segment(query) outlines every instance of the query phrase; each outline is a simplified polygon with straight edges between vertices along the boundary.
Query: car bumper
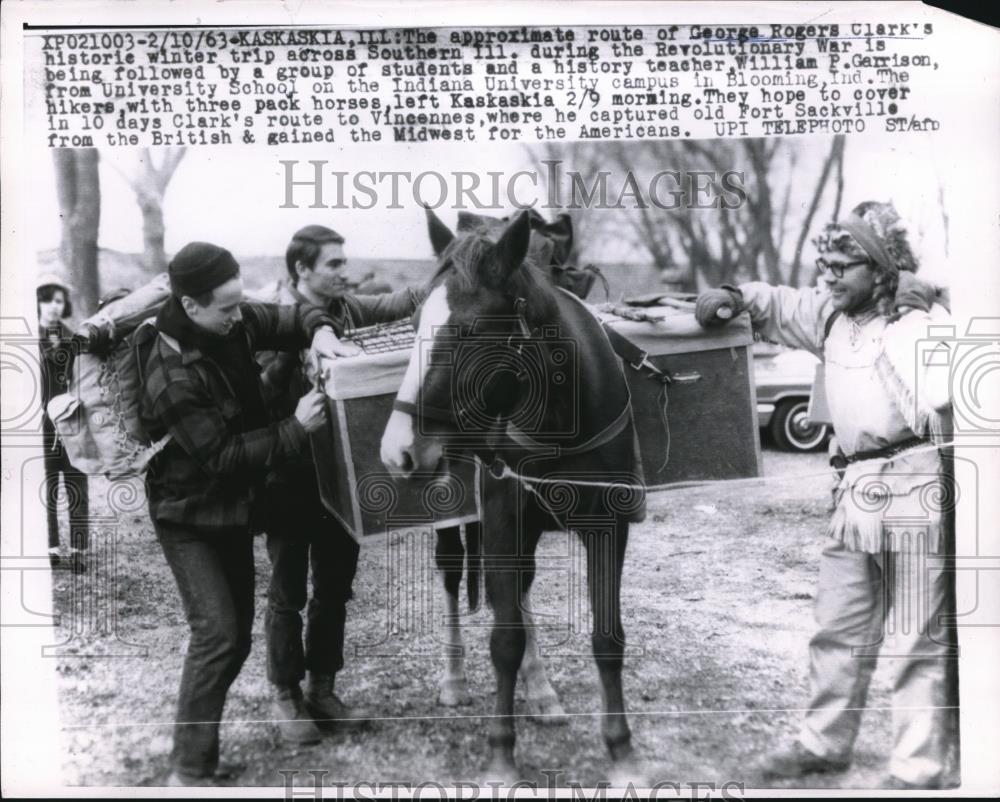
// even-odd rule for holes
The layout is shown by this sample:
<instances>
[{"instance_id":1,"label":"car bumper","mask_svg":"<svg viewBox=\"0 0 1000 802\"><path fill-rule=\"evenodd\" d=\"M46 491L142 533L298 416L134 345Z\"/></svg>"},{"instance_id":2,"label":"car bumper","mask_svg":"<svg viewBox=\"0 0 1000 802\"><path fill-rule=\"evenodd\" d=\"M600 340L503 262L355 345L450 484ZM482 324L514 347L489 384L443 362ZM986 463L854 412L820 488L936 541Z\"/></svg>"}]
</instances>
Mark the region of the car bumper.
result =
<instances>
[{"instance_id":1,"label":"car bumper","mask_svg":"<svg viewBox=\"0 0 1000 802\"><path fill-rule=\"evenodd\" d=\"M757 403L757 409L758 425L762 428L768 426L775 410L775 405L772 403Z\"/></svg>"}]
</instances>

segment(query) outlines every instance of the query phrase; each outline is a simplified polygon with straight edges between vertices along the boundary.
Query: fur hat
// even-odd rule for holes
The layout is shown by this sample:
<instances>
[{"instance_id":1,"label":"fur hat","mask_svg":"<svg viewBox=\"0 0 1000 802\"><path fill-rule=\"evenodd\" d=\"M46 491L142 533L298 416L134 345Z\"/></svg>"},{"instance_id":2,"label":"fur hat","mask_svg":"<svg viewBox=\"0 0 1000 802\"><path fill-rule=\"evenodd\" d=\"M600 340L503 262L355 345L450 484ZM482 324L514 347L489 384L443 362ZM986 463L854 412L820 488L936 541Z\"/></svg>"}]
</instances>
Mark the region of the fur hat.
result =
<instances>
[{"instance_id":1,"label":"fur hat","mask_svg":"<svg viewBox=\"0 0 1000 802\"><path fill-rule=\"evenodd\" d=\"M850 257L871 260L878 281L874 296L879 309L886 316L890 313L898 284L899 271L918 271L919 263L910 246L906 229L892 203L883 203L868 201L857 205L845 220L827 224L822 233L812 241L820 253L838 251Z\"/></svg>"},{"instance_id":2,"label":"fur hat","mask_svg":"<svg viewBox=\"0 0 1000 802\"><path fill-rule=\"evenodd\" d=\"M857 258L871 258L876 264L877 269L896 275L901 270L918 271L919 264L909 244L907 231L892 203L883 203L868 201L860 204L852 210L851 217L859 219L875 237L887 255L889 264L884 264L866 249L841 222L829 223L813 242L819 252L824 253L836 250Z\"/></svg>"}]
</instances>

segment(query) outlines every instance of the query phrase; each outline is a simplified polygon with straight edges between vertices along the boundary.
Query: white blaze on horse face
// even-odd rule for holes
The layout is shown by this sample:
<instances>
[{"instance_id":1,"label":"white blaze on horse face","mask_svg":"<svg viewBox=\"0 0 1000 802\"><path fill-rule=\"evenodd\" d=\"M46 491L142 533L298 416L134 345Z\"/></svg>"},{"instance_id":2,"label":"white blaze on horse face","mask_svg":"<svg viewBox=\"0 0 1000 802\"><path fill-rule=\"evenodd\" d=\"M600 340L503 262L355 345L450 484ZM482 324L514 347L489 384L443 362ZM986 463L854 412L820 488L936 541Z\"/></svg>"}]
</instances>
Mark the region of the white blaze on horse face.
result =
<instances>
[{"instance_id":1,"label":"white blaze on horse face","mask_svg":"<svg viewBox=\"0 0 1000 802\"><path fill-rule=\"evenodd\" d=\"M436 328L447 323L451 315L451 310L448 304L446 287L442 283L428 295L421 308L419 326L410 359L396 399L416 405L419 391L429 367L427 353ZM393 473L409 474L416 468L425 468L434 466L421 466L418 457L419 444L415 444L415 434L413 417L407 413L393 409L381 441L380 455L384 465Z\"/></svg>"}]
</instances>

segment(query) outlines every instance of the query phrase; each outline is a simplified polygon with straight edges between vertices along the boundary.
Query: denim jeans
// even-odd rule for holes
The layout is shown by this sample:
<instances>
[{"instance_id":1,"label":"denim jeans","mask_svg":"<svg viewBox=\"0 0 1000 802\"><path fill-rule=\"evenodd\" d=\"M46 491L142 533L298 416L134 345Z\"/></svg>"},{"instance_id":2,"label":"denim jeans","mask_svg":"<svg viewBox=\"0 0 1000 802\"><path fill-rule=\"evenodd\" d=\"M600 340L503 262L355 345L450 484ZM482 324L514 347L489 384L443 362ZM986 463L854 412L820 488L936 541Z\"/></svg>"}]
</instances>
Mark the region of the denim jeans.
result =
<instances>
[{"instance_id":1,"label":"denim jeans","mask_svg":"<svg viewBox=\"0 0 1000 802\"><path fill-rule=\"evenodd\" d=\"M346 606L350 598L359 555L359 545L337 520L324 510L314 480L293 490L287 484L281 492L274 491L270 496L267 547L272 564L272 571L265 622L268 658L268 678L271 683L285 687L299 684L307 671L332 675L344 666ZM302 610L307 607L309 568L312 574L312 593L308 603L304 644Z\"/></svg>"},{"instance_id":2,"label":"denim jeans","mask_svg":"<svg viewBox=\"0 0 1000 802\"><path fill-rule=\"evenodd\" d=\"M209 777L216 771L219 758L219 726L228 690L250 652L254 611L254 568L252 535L246 529L219 533L191 528L184 529L157 523L156 528L160 544L176 581L191 632L179 688L172 760L174 770L191 777Z\"/></svg>"}]
</instances>

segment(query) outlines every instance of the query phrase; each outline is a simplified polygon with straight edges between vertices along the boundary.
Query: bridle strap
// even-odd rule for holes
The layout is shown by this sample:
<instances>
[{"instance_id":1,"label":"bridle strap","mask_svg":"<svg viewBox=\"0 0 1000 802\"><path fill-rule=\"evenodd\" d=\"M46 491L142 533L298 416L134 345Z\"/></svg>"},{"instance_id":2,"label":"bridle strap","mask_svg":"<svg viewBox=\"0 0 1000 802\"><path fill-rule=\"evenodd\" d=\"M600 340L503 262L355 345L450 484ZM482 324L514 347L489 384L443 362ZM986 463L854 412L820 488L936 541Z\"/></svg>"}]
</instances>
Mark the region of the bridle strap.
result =
<instances>
[{"instance_id":1,"label":"bridle strap","mask_svg":"<svg viewBox=\"0 0 1000 802\"><path fill-rule=\"evenodd\" d=\"M631 393L619 415L597 434L580 445L567 447L562 447L557 444L539 442L521 430L511 422L507 423L506 434L514 443L526 450L533 452L551 452L555 449L557 456L572 456L586 453L595 450L608 443L624 431L631 419ZM462 413L401 400L397 398L393 402L392 408L416 418L431 419L455 425ZM532 333L526 322L525 315L527 300L523 297L518 297L514 303L514 311L520 330L520 336L526 340L532 338ZM508 345L513 346L514 335L508 338Z\"/></svg>"},{"instance_id":2,"label":"bridle strap","mask_svg":"<svg viewBox=\"0 0 1000 802\"><path fill-rule=\"evenodd\" d=\"M548 452L556 450L556 456L573 456L590 452L604 446L625 430L631 418L631 399L629 398L619 415L596 435L580 445L568 447L562 447L557 444L539 442L522 431L511 423L507 423L506 432L507 436L519 446L531 452Z\"/></svg>"},{"instance_id":3,"label":"bridle strap","mask_svg":"<svg viewBox=\"0 0 1000 802\"><path fill-rule=\"evenodd\" d=\"M430 419L435 420L453 425L456 423L456 416L451 410L443 409L423 404L418 405L411 402L401 400L397 398L393 401L392 408L416 419Z\"/></svg>"}]
</instances>

